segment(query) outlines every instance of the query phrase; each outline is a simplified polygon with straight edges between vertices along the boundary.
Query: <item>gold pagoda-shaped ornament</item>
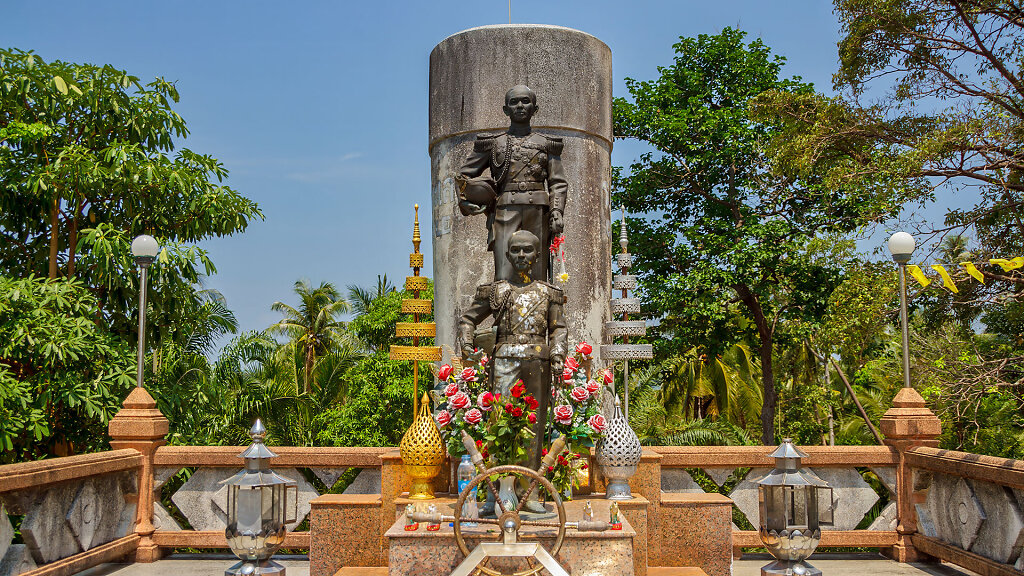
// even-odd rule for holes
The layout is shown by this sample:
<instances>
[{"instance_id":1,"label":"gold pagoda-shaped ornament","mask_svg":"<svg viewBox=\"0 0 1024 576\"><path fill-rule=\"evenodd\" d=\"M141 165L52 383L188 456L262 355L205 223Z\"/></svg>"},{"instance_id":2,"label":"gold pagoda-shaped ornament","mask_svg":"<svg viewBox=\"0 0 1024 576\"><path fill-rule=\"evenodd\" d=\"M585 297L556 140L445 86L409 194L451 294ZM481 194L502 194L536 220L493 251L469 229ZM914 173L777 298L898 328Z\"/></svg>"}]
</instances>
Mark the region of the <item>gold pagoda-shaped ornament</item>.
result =
<instances>
[{"instance_id":1,"label":"gold pagoda-shaped ornament","mask_svg":"<svg viewBox=\"0 0 1024 576\"><path fill-rule=\"evenodd\" d=\"M430 411L429 397L425 393L421 401L418 395L419 361L437 362L441 360L441 349L437 346L419 346L420 338L428 337L433 338L436 334L435 322L420 322L420 315L432 313L432 300L420 298L420 292L429 288L429 280L419 275L424 263L424 256L420 251L421 239L417 204L415 208L413 236L414 252L410 254L410 264L414 274L406 278L405 289L413 294L415 298L402 300L401 312L413 315L413 322L399 322L396 326L396 336L400 338L412 337L412 346L391 345L389 356L391 360L413 361L414 378L413 407L414 422L403 437L400 447L401 456L407 473L413 481L409 497L413 499L430 499L434 497L432 481L439 473L445 457L445 449L438 429Z\"/></svg>"}]
</instances>

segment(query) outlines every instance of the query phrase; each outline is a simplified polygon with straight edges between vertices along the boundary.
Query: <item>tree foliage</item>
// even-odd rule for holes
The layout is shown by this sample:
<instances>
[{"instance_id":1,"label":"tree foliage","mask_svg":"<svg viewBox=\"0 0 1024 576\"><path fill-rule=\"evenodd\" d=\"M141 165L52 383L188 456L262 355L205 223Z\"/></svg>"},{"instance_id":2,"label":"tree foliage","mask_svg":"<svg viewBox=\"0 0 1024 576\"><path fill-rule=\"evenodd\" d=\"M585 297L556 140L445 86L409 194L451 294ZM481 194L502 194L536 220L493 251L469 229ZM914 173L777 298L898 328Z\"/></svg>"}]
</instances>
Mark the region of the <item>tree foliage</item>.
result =
<instances>
[{"instance_id":1,"label":"tree foliage","mask_svg":"<svg viewBox=\"0 0 1024 576\"><path fill-rule=\"evenodd\" d=\"M829 293L839 280L839 270L808 253L808 243L820 235L845 233L886 214L889 206L875 198L874 191L827 186L815 172L795 172L773 162L768 145L782 127L772 117L752 115L750 101L767 91L809 96L814 90L798 78L780 78L783 61L758 40L745 44L743 32L728 28L718 35L682 39L674 47L676 55L672 65L659 68L659 78L649 81L626 80L633 102L618 97L614 103L616 137L638 139L656 149L641 156L617 182L615 200L640 217L630 220L644 300L661 319L660 332L685 346L699 344L715 355L745 336L757 343L763 389L762 442L774 443L775 390L772 357L780 326L792 320L812 321L823 313ZM747 319L748 332L734 330L733 317L738 313Z\"/></svg>"}]
</instances>

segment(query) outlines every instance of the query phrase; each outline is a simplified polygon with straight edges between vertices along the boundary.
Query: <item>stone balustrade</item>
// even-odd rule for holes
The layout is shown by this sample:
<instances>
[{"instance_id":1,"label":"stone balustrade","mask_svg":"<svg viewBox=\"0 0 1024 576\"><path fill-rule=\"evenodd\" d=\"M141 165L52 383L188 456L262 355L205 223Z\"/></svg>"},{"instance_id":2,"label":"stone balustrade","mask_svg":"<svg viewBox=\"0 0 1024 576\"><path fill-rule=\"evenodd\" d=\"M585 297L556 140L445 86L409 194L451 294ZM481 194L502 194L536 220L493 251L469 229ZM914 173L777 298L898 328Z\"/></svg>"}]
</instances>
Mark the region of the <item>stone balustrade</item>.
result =
<instances>
[{"instance_id":1,"label":"stone balustrade","mask_svg":"<svg viewBox=\"0 0 1024 576\"><path fill-rule=\"evenodd\" d=\"M30 572L35 575L71 574L103 562L114 560L134 551L140 538L134 533L138 479L144 459L136 450L124 449L105 452L0 466L0 576L5 576ZM13 543L15 532L10 517L20 521L21 542Z\"/></svg>"},{"instance_id":2,"label":"stone balustrade","mask_svg":"<svg viewBox=\"0 0 1024 576\"><path fill-rule=\"evenodd\" d=\"M149 563L176 548L225 548L226 490L222 482L241 468L240 447L166 446L167 423L148 394L139 387L125 400L124 407L110 424L112 451L0 467L0 575L63 576L124 556ZM1024 462L937 449L939 423L915 391L904 388L881 421L885 446L803 446L806 466L833 486L837 503L834 526L822 533L822 547L878 547L903 562L937 557L987 576L1024 575ZM647 502L646 521L637 517L638 530L645 533L651 565L673 566L680 551L669 545L674 525L735 507L734 516L757 526L757 482L772 467L771 447L647 447L630 488ZM386 562L383 535L396 514L395 501L409 484L395 448L308 448L275 446L274 470L298 483L297 522L291 525L283 547L316 551L308 530L302 529L313 499L326 489L332 492L343 475L349 483L343 493L324 503L347 518L349 508L378 519L348 533L365 566ZM758 532L734 525L729 538L735 555L746 547L760 547ZM582 492L600 492L603 484L598 474ZM728 567L709 567L709 573L728 573ZM21 541L14 541L14 527L20 528ZM446 473L436 483L443 487L448 481Z\"/></svg>"}]
</instances>

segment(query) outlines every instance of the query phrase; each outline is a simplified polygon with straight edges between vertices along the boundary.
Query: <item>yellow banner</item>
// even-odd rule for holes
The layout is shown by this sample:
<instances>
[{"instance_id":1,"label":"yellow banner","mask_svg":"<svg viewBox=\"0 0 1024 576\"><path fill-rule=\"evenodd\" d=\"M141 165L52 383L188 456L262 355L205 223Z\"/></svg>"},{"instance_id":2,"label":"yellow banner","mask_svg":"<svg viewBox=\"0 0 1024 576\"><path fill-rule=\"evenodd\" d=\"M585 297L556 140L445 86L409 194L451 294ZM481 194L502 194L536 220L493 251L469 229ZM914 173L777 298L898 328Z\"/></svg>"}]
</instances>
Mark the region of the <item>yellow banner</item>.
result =
<instances>
[{"instance_id":1,"label":"yellow banner","mask_svg":"<svg viewBox=\"0 0 1024 576\"><path fill-rule=\"evenodd\" d=\"M931 284L932 281L925 275L919 266L915 265L907 265L907 270L911 275L922 287L926 287Z\"/></svg>"},{"instance_id":2,"label":"yellow banner","mask_svg":"<svg viewBox=\"0 0 1024 576\"><path fill-rule=\"evenodd\" d=\"M974 278L979 282L985 284L984 277L980 271L976 267L973 262L963 262L960 264L964 267L968 274Z\"/></svg>"},{"instance_id":3,"label":"yellow banner","mask_svg":"<svg viewBox=\"0 0 1024 576\"><path fill-rule=\"evenodd\" d=\"M1024 257L1016 257L1010 260L998 258L991 259L989 260L990 264L998 265L1002 268L1004 272L1009 272L1024 267Z\"/></svg>"},{"instance_id":4,"label":"yellow banner","mask_svg":"<svg viewBox=\"0 0 1024 576\"><path fill-rule=\"evenodd\" d=\"M942 277L944 286L949 290L954 293L958 293L959 291L949 275L945 269L942 265L932 265L931 268L937 272Z\"/></svg>"}]
</instances>

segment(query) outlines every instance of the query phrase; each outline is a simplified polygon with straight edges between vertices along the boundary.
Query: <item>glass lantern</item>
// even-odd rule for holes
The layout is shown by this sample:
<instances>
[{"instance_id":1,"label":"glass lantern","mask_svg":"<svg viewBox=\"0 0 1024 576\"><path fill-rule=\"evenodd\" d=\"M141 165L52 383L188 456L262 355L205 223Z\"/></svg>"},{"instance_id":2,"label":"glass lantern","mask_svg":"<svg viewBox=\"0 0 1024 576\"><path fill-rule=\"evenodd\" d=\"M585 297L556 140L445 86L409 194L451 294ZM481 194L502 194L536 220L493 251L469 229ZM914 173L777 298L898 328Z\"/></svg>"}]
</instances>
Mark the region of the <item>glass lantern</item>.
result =
<instances>
[{"instance_id":1,"label":"glass lantern","mask_svg":"<svg viewBox=\"0 0 1024 576\"><path fill-rule=\"evenodd\" d=\"M296 521L297 495L297 484L270 470L268 460L277 456L262 443L267 431L258 418L249 432L253 443L238 457L245 458L245 468L225 482L228 490L226 539L229 546L240 561L224 572L226 576L251 575L285 576L285 568L270 559L283 542L286 534L286 525ZM287 492L295 490L295 494L290 500ZM293 504L289 515L289 501Z\"/></svg>"},{"instance_id":2,"label":"glass lantern","mask_svg":"<svg viewBox=\"0 0 1024 576\"><path fill-rule=\"evenodd\" d=\"M777 560L761 568L761 576L780 575L819 576L822 572L804 561L812 554L820 541L821 527L833 525L834 503L832 489L822 480L811 472L801 470L801 458L807 455L793 445L791 439L786 438L771 455L776 461L775 469L759 482L758 488L760 520L759 533L762 543Z\"/></svg>"}]
</instances>

